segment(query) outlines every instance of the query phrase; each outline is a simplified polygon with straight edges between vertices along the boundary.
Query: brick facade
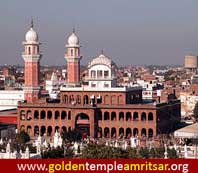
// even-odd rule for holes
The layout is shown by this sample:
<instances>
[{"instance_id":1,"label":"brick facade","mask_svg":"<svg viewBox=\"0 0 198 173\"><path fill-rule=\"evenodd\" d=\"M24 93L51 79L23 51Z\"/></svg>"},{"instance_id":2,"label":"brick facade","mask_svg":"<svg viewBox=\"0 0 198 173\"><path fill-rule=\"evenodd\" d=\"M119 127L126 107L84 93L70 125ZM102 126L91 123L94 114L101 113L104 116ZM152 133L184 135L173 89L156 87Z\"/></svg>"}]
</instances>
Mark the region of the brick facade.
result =
<instances>
[{"instance_id":1,"label":"brick facade","mask_svg":"<svg viewBox=\"0 0 198 173\"><path fill-rule=\"evenodd\" d=\"M80 129L82 133L86 133L92 137L107 137L105 138L113 137L117 138L121 136L127 137L134 136L149 136L149 137L164 133L168 133L174 130L174 124L180 120L180 102L176 101L169 103L160 104L156 105L152 104L134 103L126 103L126 96L130 93L126 92L106 92L102 93L98 92L61 92L61 101L56 103L51 103L48 101L38 102L33 104L29 103L20 103L18 111L19 118L18 119L18 126L19 130L24 129L32 136L40 134L43 135L52 136L56 130L63 131L67 131L76 128ZM90 97L93 95L100 95L100 99ZM104 101L107 94L109 96L109 100Z\"/></svg>"}]
</instances>

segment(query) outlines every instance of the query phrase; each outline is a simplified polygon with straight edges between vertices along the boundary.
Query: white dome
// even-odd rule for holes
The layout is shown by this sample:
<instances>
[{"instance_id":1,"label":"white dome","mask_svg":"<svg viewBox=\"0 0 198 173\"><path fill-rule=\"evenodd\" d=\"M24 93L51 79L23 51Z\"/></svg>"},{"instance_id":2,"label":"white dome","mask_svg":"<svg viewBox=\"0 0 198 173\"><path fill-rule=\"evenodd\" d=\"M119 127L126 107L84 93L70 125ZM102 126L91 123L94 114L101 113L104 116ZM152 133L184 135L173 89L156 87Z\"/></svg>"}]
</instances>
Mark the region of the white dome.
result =
<instances>
[{"instance_id":1,"label":"white dome","mask_svg":"<svg viewBox=\"0 0 198 173\"><path fill-rule=\"evenodd\" d=\"M34 42L38 41L38 34L34 31L32 27L30 29L26 34L25 38L27 42L30 41L30 42Z\"/></svg>"},{"instance_id":2,"label":"white dome","mask_svg":"<svg viewBox=\"0 0 198 173\"><path fill-rule=\"evenodd\" d=\"M68 44L71 45L78 45L79 44L79 40L75 33L74 32L69 36L68 40Z\"/></svg>"},{"instance_id":3,"label":"white dome","mask_svg":"<svg viewBox=\"0 0 198 173\"><path fill-rule=\"evenodd\" d=\"M110 67L113 67L111 66L115 64L110 58L106 56L102 53L103 54L101 54L97 57L93 59L92 60L89 64L88 67L89 67L100 64L106 65Z\"/></svg>"}]
</instances>

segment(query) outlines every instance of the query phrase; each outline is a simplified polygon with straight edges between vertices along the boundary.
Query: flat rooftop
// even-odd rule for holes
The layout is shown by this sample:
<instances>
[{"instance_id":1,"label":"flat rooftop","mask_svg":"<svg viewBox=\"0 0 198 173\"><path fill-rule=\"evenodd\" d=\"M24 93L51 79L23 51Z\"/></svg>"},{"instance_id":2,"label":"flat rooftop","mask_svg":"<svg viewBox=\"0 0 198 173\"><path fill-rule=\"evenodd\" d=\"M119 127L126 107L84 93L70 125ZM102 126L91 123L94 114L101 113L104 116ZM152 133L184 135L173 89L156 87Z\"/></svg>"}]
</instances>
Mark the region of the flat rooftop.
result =
<instances>
[{"instance_id":1,"label":"flat rooftop","mask_svg":"<svg viewBox=\"0 0 198 173\"><path fill-rule=\"evenodd\" d=\"M97 87L95 88L87 86L71 87L73 86L62 86L60 89L60 91L101 91L105 92L103 91L114 92L122 92L131 91L140 90L143 88L140 86L133 85L135 86L127 87L121 87L117 86L119 87L103 88L97 88Z\"/></svg>"},{"instance_id":2,"label":"flat rooftop","mask_svg":"<svg viewBox=\"0 0 198 173\"><path fill-rule=\"evenodd\" d=\"M17 116L17 109L12 109L8 110L0 111L0 117L5 116Z\"/></svg>"}]
</instances>

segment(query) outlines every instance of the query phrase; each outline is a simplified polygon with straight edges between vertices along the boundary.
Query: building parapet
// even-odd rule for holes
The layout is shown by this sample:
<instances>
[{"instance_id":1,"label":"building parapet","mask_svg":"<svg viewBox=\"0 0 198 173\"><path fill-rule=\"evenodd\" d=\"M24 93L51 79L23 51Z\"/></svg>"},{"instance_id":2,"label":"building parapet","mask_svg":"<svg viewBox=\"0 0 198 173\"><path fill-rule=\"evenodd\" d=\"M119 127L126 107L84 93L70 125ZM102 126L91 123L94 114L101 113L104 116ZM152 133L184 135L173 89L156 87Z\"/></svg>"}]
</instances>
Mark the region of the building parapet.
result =
<instances>
[{"instance_id":1,"label":"building parapet","mask_svg":"<svg viewBox=\"0 0 198 173\"><path fill-rule=\"evenodd\" d=\"M62 86L60 89L60 91L101 91L116 92L123 92L130 91L141 90L142 88L141 86L137 86L125 87L119 87L103 88L95 88L87 86L73 87L68 87Z\"/></svg>"}]
</instances>

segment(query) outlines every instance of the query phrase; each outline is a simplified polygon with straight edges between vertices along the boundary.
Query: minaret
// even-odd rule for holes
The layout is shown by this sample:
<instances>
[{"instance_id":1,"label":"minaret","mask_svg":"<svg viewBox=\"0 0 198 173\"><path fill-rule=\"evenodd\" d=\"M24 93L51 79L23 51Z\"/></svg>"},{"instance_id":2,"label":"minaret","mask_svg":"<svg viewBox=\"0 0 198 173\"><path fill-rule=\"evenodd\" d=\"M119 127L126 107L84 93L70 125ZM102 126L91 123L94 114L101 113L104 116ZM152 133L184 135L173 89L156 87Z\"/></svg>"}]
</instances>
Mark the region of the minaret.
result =
<instances>
[{"instance_id":1,"label":"minaret","mask_svg":"<svg viewBox=\"0 0 198 173\"><path fill-rule=\"evenodd\" d=\"M81 55L80 57L80 49L79 40L75 33L75 31L74 29L72 33L69 37L68 40L68 44L66 46L67 50L66 51L65 58L67 62L67 84L70 86L76 86L80 85L80 61L82 57Z\"/></svg>"},{"instance_id":2,"label":"minaret","mask_svg":"<svg viewBox=\"0 0 198 173\"><path fill-rule=\"evenodd\" d=\"M25 82L24 86L25 100L28 102L32 102L37 101L39 97L39 93L40 89L39 84L40 60L42 55L40 54L39 47L40 44L38 40L38 35L33 28L33 21L32 19L31 24L29 31L26 33L25 40L23 43L24 47L24 51L22 54L25 64L24 68Z\"/></svg>"}]
</instances>

